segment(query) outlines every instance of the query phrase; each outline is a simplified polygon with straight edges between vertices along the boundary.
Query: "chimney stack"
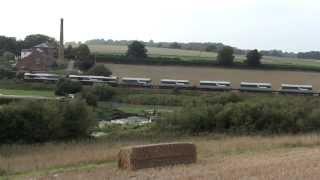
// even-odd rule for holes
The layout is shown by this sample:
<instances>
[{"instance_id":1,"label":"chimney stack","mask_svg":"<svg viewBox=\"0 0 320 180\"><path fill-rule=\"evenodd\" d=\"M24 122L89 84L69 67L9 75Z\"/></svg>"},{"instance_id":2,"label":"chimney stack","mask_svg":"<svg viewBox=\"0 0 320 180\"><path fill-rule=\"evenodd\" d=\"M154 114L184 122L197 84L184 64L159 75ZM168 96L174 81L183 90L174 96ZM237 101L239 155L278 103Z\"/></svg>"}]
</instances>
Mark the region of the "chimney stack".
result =
<instances>
[{"instance_id":1,"label":"chimney stack","mask_svg":"<svg viewBox=\"0 0 320 180\"><path fill-rule=\"evenodd\" d=\"M63 18L61 18L60 27L60 35L59 50L59 55L58 59L60 63L63 63L64 61L64 31L63 22L64 22Z\"/></svg>"}]
</instances>

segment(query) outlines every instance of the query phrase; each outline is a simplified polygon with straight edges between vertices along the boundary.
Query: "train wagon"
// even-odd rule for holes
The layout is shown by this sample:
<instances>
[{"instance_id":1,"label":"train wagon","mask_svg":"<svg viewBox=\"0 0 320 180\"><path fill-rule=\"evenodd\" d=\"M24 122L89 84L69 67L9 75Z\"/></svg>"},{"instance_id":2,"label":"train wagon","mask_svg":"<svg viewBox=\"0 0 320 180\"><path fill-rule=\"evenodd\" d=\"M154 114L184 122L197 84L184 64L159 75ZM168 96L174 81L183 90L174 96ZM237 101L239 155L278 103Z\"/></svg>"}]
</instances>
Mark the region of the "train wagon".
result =
<instances>
[{"instance_id":1,"label":"train wagon","mask_svg":"<svg viewBox=\"0 0 320 180\"><path fill-rule=\"evenodd\" d=\"M198 88L198 89L203 90L208 90L225 91L230 91L232 87L231 88L231 83L226 81L200 81Z\"/></svg>"},{"instance_id":2,"label":"train wagon","mask_svg":"<svg viewBox=\"0 0 320 180\"><path fill-rule=\"evenodd\" d=\"M192 88L192 86L189 80L180 80L166 79L162 79L161 78L159 87L165 89L177 88L186 89Z\"/></svg>"},{"instance_id":3,"label":"train wagon","mask_svg":"<svg viewBox=\"0 0 320 180\"><path fill-rule=\"evenodd\" d=\"M34 82L50 82L48 83L52 82L53 83L59 80L60 79L60 75L55 74L39 73L24 73L24 79L25 81Z\"/></svg>"},{"instance_id":4,"label":"train wagon","mask_svg":"<svg viewBox=\"0 0 320 180\"><path fill-rule=\"evenodd\" d=\"M68 78L73 81L78 81L82 83L83 84L101 84L105 83L106 84L113 85L117 85L118 83L118 77L114 76L101 76L83 75L69 75Z\"/></svg>"},{"instance_id":5,"label":"train wagon","mask_svg":"<svg viewBox=\"0 0 320 180\"><path fill-rule=\"evenodd\" d=\"M142 87L152 87L152 80L149 78L139 78L127 77L123 77L121 80L121 85L125 86Z\"/></svg>"},{"instance_id":6,"label":"train wagon","mask_svg":"<svg viewBox=\"0 0 320 180\"><path fill-rule=\"evenodd\" d=\"M239 91L240 90L242 92L273 92L272 87L273 86L269 83L261 83L245 82L241 82L240 87Z\"/></svg>"},{"instance_id":7,"label":"train wagon","mask_svg":"<svg viewBox=\"0 0 320 180\"><path fill-rule=\"evenodd\" d=\"M278 91L282 94L297 94L312 95L314 94L313 87L312 85L302 85L286 84L282 84L281 87L282 88Z\"/></svg>"}]
</instances>

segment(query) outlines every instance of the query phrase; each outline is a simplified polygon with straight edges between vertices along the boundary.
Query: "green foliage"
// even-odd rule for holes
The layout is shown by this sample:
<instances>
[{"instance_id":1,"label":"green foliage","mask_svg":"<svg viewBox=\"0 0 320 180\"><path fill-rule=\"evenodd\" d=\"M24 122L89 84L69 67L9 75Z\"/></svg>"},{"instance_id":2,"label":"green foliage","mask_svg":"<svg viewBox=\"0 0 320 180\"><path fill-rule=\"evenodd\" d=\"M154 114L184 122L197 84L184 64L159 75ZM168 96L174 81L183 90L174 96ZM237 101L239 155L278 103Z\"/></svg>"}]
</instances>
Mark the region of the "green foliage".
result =
<instances>
[{"instance_id":1,"label":"green foliage","mask_svg":"<svg viewBox=\"0 0 320 180\"><path fill-rule=\"evenodd\" d=\"M65 50L64 51L65 57L68 59L74 59L76 55L76 48L73 48L72 45L69 44Z\"/></svg>"},{"instance_id":2,"label":"green foliage","mask_svg":"<svg viewBox=\"0 0 320 180\"><path fill-rule=\"evenodd\" d=\"M0 68L0 79L14 79L16 77L16 73L13 71L9 69L5 68Z\"/></svg>"},{"instance_id":3,"label":"green foliage","mask_svg":"<svg viewBox=\"0 0 320 180\"><path fill-rule=\"evenodd\" d=\"M75 100L70 102L38 101L20 101L11 103L7 105L3 105L0 111L0 143L10 143L25 142L30 143L73 138L88 136L91 129L97 124L92 116L92 111L82 100Z\"/></svg>"},{"instance_id":4,"label":"green foliage","mask_svg":"<svg viewBox=\"0 0 320 180\"><path fill-rule=\"evenodd\" d=\"M96 94L95 94L93 89L89 87L90 88L86 88L81 91L81 97L86 100L86 103L91 106L96 107L97 107L98 103L98 98Z\"/></svg>"},{"instance_id":5,"label":"green foliage","mask_svg":"<svg viewBox=\"0 0 320 180\"><path fill-rule=\"evenodd\" d=\"M112 99L112 97L116 94L116 90L112 87L105 85L102 86L98 85L100 86L95 86L93 91L96 96L97 96L99 101L108 101L108 100Z\"/></svg>"},{"instance_id":6,"label":"green foliage","mask_svg":"<svg viewBox=\"0 0 320 180\"><path fill-rule=\"evenodd\" d=\"M80 44L77 48L76 53L76 57L79 59L84 59L89 57L91 53L89 47L85 44Z\"/></svg>"},{"instance_id":7,"label":"green foliage","mask_svg":"<svg viewBox=\"0 0 320 180\"><path fill-rule=\"evenodd\" d=\"M34 34L26 36L23 42L23 48L30 48L39 44L44 43L48 43L52 44L56 47L57 47L57 43L55 39L51 37L45 35L39 34Z\"/></svg>"},{"instance_id":8,"label":"green foliage","mask_svg":"<svg viewBox=\"0 0 320 180\"><path fill-rule=\"evenodd\" d=\"M217 47L216 45L212 44L211 44L207 46L206 49L207 52L216 52L218 48Z\"/></svg>"},{"instance_id":9,"label":"green foliage","mask_svg":"<svg viewBox=\"0 0 320 180\"><path fill-rule=\"evenodd\" d=\"M246 61L245 62L250 66L259 66L261 63L262 54L259 53L258 50L254 49L256 50L249 51L246 57L247 57Z\"/></svg>"},{"instance_id":10,"label":"green foliage","mask_svg":"<svg viewBox=\"0 0 320 180\"><path fill-rule=\"evenodd\" d=\"M70 94L74 94L80 92L82 90L82 86L80 82L74 81L69 80L71 79L61 78L57 83L55 91L55 94L59 96L64 96Z\"/></svg>"},{"instance_id":11,"label":"green foliage","mask_svg":"<svg viewBox=\"0 0 320 180\"><path fill-rule=\"evenodd\" d=\"M317 99L305 97L279 97L257 98L240 99L231 96L228 98L224 97L222 98L216 97L217 101L203 101L193 102L185 105L182 109L166 115L163 119L157 122L157 125L164 130L177 131L188 133L215 132L245 134L257 133L268 134L292 133L317 132L320 130L320 108L319 110L320 101Z\"/></svg>"},{"instance_id":12,"label":"green foliage","mask_svg":"<svg viewBox=\"0 0 320 180\"><path fill-rule=\"evenodd\" d=\"M95 63L94 57L91 54L89 47L85 44L80 44L74 51L75 56L76 60L76 66L79 67L80 70L86 71L93 67Z\"/></svg>"},{"instance_id":13,"label":"green foliage","mask_svg":"<svg viewBox=\"0 0 320 180\"><path fill-rule=\"evenodd\" d=\"M111 76L112 74L112 72L104 65L99 65L101 64L97 65L91 68L91 69L86 73L90 75L103 76Z\"/></svg>"},{"instance_id":14,"label":"green foliage","mask_svg":"<svg viewBox=\"0 0 320 180\"><path fill-rule=\"evenodd\" d=\"M147 56L147 50L145 46L142 42L137 41L133 41L132 43L128 45L128 49L127 54L128 57L137 58L146 58Z\"/></svg>"},{"instance_id":15,"label":"green foliage","mask_svg":"<svg viewBox=\"0 0 320 180\"><path fill-rule=\"evenodd\" d=\"M8 51L7 51L3 53L3 56L4 60L9 61L16 59L15 58L15 54L12 53Z\"/></svg>"},{"instance_id":16,"label":"green foliage","mask_svg":"<svg viewBox=\"0 0 320 180\"><path fill-rule=\"evenodd\" d=\"M181 45L179 43L175 42L171 44L170 43L170 48L175 49L181 49Z\"/></svg>"},{"instance_id":17,"label":"green foliage","mask_svg":"<svg viewBox=\"0 0 320 180\"><path fill-rule=\"evenodd\" d=\"M218 53L218 55L217 59L218 63L222 65L229 66L233 65L233 63L235 56L233 55L234 53L234 51L232 47L226 46L222 48Z\"/></svg>"},{"instance_id":18,"label":"green foliage","mask_svg":"<svg viewBox=\"0 0 320 180\"><path fill-rule=\"evenodd\" d=\"M17 43L16 38L1 36L0 37L0 56L2 56L4 52L9 51L7 52L11 52L17 55L20 53L21 48L19 48L18 41Z\"/></svg>"},{"instance_id":19,"label":"green foliage","mask_svg":"<svg viewBox=\"0 0 320 180\"><path fill-rule=\"evenodd\" d=\"M64 114L64 119L62 123L62 127L64 130L64 138L74 138L88 136L90 131L94 127L98 124L97 123L96 120L92 117L94 117L91 109L87 107L85 102L82 100L73 100L75 101L71 101L66 105L64 107L64 111L63 116Z\"/></svg>"}]
</instances>

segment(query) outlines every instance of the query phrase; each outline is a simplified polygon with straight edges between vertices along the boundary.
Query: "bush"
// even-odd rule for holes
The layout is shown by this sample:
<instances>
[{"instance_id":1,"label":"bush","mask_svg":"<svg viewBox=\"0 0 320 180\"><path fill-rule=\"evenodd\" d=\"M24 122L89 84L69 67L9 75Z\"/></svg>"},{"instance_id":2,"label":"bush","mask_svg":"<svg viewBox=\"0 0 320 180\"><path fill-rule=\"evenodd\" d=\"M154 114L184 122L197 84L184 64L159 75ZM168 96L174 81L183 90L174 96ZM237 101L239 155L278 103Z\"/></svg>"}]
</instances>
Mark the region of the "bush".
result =
<instances>
[{"instance_id":1,"label":"bush","mask_svg":"<svg viewBox=\"0 0 320 180\"><path fill-rule=\"evenodd\" d=\"M15 60L15 54L8 51L7 51L3 53L4 60L8 61Z\"/></svg>"},{"instance_id":2,"label":"bush","mask_svg":"<svg viewBox=\"0 0 320 180\"><path fill-rule=\"evenodd\" d=\"M98 99L99 100L97 96L91 88L85 88L87 89L83 89L81 92L81 97L86 100L86 103L91 106L96 107L97 107L98 103Z\"/></svg>"},{"instance_id":3,"label":"bush","mask_svg":"<svg viewBox=\"0 0 320 180\"><path fill-rule=\"evenodd\" d=\"M12 79L16 77L16 73L13 71L9 69L3 68L1 68L0 71L0 79Z\"/></svg>"},{"instance_id":4,"label":"bush","mask_svg":"<svg viewBox=\"0 0 320 180\"><path fill-rule=\"evenodd\" d=\"M94 93L98 98L99 101L107 101L111 99L116 93L115 89L112 87L105 85L103 86L95 86L93 92L94 90Z\"/></svg>"},{"instance_id":5,"label":"bush","mask_svg":"<svg viewBox=\"0 0 320 180\"><path fill-rule=\"evenodd\" d=\"M91 68L95 65L95 61L93 56L91 54L90 56L80 59L77 60L75 64L80 70L85 71L89 70Z\"/></svg>"},{"instance_id":6,"label":"bush","mask_svg":"<svg viewBox=\"0 0 320 180\"><path fill-rule=\"evenodd\" d=\"M28 143L43 142L55 140L59 140L73 138L78 138L87 136L90 134L90 130L96 125L96 122L92 115L92 110L81 100L75 100L70 102L34 101L24 101L14 102L3 106L0 110L0 143L11 143L24 142Z\"/></svg>"},{"instance_id":7,"label":"bush","mask_svg":"<svg viewBox=\"0 0 320 180\"><path fill-rule=\"evenodd\" d=\"M71 80L64 78L58 80L56 87L55 94L59 96L64 96L70 94L74 94L80 92L82 90L82 86L80 82L71 81Z\"/></svg>"},{"instance_id":8,"label":"bush","mask_svg":"<svg viewBox=\"0 0 320 180\"><path fill-rule=\"evenodd\" d=\"M97 65L95 66L89 70L87 74L91 75L100 76L111 76L112 74L112 73L108 68L103 65Z\"/></svg>"},{"instance_id":9,"label":"bush","mask_svg":"<svg viewBox=\"0 0 320 180\"><path fill-rule=\"evenodd\" d=\"M199 101L185 105L182 109L171 114L166 115L163 119L158 122L159 127L164 130L179 131L190 133L211 132L217 132L243 134L260 133L264 134L299 133L319 131L320 129L320 108L319 110L320 101L319 100L306 97L285 97L253 98L242 100L231 98L228 101L227 98L216 97L216 99L221 99L212 103L208 103L208 101Z\"/></svg>"},{"instance_id":10,"label":"bush","mask_svg":"<svg viewBox=\"0 0 320 180\"><path fill-rule=\"evenodd\" d=\"M62 127L64 131L64 138L73 138L84 137L88 136L93 127L95 127L97 124L96 120L95 120L91 109L87 107L86 103L82 100L74 100L65 105L63 109L64 109L63 116L64 114L64 119L62 123Z\"/></svg>"}]
</instances>

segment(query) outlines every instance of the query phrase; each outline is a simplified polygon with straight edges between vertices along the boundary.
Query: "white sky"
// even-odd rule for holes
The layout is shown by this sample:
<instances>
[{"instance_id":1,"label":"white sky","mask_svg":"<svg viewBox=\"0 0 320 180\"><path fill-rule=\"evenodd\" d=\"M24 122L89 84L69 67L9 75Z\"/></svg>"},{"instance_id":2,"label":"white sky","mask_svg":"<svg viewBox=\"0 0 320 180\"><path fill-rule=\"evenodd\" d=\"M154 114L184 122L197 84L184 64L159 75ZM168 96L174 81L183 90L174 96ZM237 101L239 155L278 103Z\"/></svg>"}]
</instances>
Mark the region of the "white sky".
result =
<instances>
[{"instance_id":1,"label":"white sky","mask_svg":"<svg viewBox=\"0 0 320 180\"><path fill-rule=\"evenodd\" d=\"M59 39L59 20L62 16L65 20L65 41L84 41L89 39L98 38L122 40L131 40L135 39L147 41L151 39L155 41L202 42L220 42L242 48L250 49L254 48L263 49L280 49L290 51L299 51L320 50L320 0L314 0L2 0L0 14L0 35L22 38L29 34L39 33L48 35Z\"/></svg>"}]
</instances>

